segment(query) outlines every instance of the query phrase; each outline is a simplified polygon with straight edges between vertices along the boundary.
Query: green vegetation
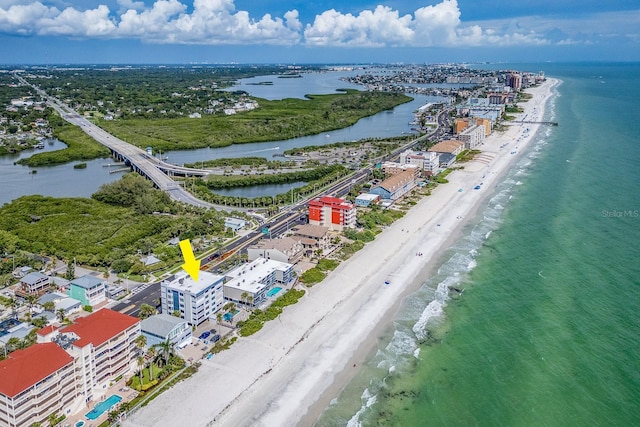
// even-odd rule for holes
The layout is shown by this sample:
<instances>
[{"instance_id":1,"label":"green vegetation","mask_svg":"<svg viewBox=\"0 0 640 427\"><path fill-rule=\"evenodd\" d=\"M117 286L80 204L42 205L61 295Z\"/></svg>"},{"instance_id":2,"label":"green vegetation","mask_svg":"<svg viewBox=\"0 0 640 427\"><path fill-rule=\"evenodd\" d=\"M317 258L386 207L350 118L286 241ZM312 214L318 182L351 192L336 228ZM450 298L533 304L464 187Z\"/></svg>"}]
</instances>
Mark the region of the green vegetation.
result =
<instances>
[{"instance_id":1,"label":"green vegetation","mask_svg":"<svg viewBox=\"0 0 640 427\"><path fill-rule=\"evenodd\" d=\"M61 141L67 144L68 147L64 149L34 154L33 156L19 160L18 163L33 167L60 164L78 160L90 160L103 157L108 157L110 153L108 149L89 136L77 126L69 124L56 114L49 115L49 123L54 129L53 135Z\"/></svg>"},{"instance_id":2,"label":"green vegetation","mask_svg":"<svg viewBox=\"0 0 640 427\"><path fill-rule=\"evenodd\" d=\"M474 149L472 150L465 150L460 153L456 156L456 162L461 163L467 162L473 159L476 155L481 153L481 150Z\"/></svg>"},{"instance_id":3,"label":"green vegetation","mask_svg":"<svg viewBox=\"0 0 640 427\"><path fill-rule=\"evenodd\" d=\"M166 243L173 237L194 239L198 236L223 236L225 231L224 224L225 213L212 210L200 211L169 202L164 204L165 194L152 188L149 182L134 173L119 181L102 187L95 196L101 200L77 198L54 198L35 195L22 197L0 207L0 245L10 252L23 250L31 253L52 255L61 259L72 260L95 267L110 267L117 271L132 274L142 274L149 268L142 265L137 251L147 254L151 251L164 262L153 266L155 270L180 260L179 249ZM156 209L164 214L147 213ZM34 215L38 217L38 221L33 220Z\"/></svg>"},{"instance_id":4,"label":"green vegetation","mask_svg":"<svg viewBox=\"0 0 640 427\"><path fill-rule=\"evenodd\" d=\"M255 333L261 329L265 322L276 319L282 312L285 306L294 304L305 294L304 290L291 289L283 295L275 300L266 310L262 311L257 309L253 311L247 320L238 322L237 325L240 329L239 333L242 336L248 336Z\"/></svg>"},{"instance_id":5,"label":"green vegetation","mask_svg":"<svg viewBox=\"0 0 640 427\"><path fill-rule=\"evenodd\" d=\"M240 157L238 158L224 158L208 160L200 162L190 163L185 164L186 167L198 168L202 167L207 168L224 168L228 167L232 168L242 166L247 166L256 168L260 167L268 169L277 169L296 166L296 162L292 161L269 161L265 158L261 157Z\"/></svg>"},{"instance_id":6,"label":"green vegetation","mask_svg":"<svg viewBox=\"0 0 640 427\"><path fill-rule=\"evenodd\" d=\"M355 123L360 119L394 107L412 99L402 94L381 92L361 92L348 89L345 94L309 95L307 99L259 100L260 108L232 116L206 115L199 119L181 118L160 118L151 120L135 118L99 122L100 126L118 137L142 148L149 146L165 151L169 150L227 146L233 144L279 140L314 134L347 127Z\"/></svg>"},{"instance_id":7,"label":"green vegetation","mask_svg":"<svg viewBox=\"0 0 640 427\"><path fill-rule=\"evenodd\" d=\"M331 271L338 267L339 263L338 261L325 258L319 260L317 266L315 267L324 272Z\"/></svg>"},{"instance_id":8,"label":"green vegetation","mask_svg":"<svg viewBox=\"0 0 640 427\"><path fill-rule=\"evenodd\" d=\"M308 286L321 282L326 277L326 273L322 271L316 267L314 267L302 273L303 274L298 278L301 282Z\"/></svg>"},{"instance_id":9,"label":"green vegetation","mask_svg":"<svg viewBox=\"0 0 640 427\"><path fill-rule=\"evenodd\" d=\"M151 181L145 179L134 173L130 173L123 176L120 180L113 183L101 186L96 193L92 194L93 199L110 205L128 207L134 208L138 213L145 214L165 211L165 208L171 208L172 203L167 193L155 190Z\"/></svg>"},{"instance_id":10,"label":"green vegetation","mask_svg":"<svg viewBox=\"0 0 640 427\"><path fill-rule=\"evenodd\" d=\"M505 112L508 113L520 113L524 112L524 109L515 105L510 105L505 107Z\"/></svg>"},{"instance_id":11,"label":"green vegetation","mask_svg":"<svg viewBox=\"0 0 640 427\"><path fill-rule=\"evenodd\" d=\"M235 175L229 176L212 175L208 176L205 182L208 187L214 189L236 187L243 187L260 185L288 183L302 181L306 182L319 180L324 177L339 172L344 172L344 167L337 165L319 167L314 169L275 174L256 175L248 176Z\"/></svg>"},{"instance_id":12,"label":"green vegetation","mask_svg":"<svg viewBox=\"0 0 640 427\"><path fill-rule=\"evenodd\" d=\"M406 142L406 137L392 137L390 138L367 138L356 141L342 141L319 146L317 145L310 145L303 147L299 147L284 151L284 155L301 155L304 153L319 151L325 151L337 148L348 148L350 147L357 148L368 142L375 142L388 147L388 144L383 144L390 141L399 142Z\"/></svg>"},{"instance_id":13,"label":"green vegetation","mask_svg":"<svg viewBox=\"0 0 640 427\"><path fill-rule=\"evenodd\" d=\"M347 259L360 250L364 247L364 242L358 240L351 243L343 243L340 253L344 259Z\"/></svg>"},{"instance_id":14,"label":"green vegetation","mask_svg":"<svg viewBox=\"0 0 640 427\"><path fill-rule=\"evenodd\" d=\"M388 226L406 214L404 212L392 209L382 209L377 205L375 205L368 211L363 212L358 215L357 222L363 226L367 230L372 231L377 234L380 230L380 226Z\"/></svg>"},{"instance_id":15,"label":"green vegetation","mask_svg":"<svg viewBox=\"0 0 640 427\"><path fill-rule=\"evenodd\" d=\"M151 363L148 369L142 369L142 383L139 375L135 375L131 378L129 386L134 389L140 391L145 391L153 387L159 383L158 377L162 374L163 370L159 366L154 363ZM149 369L151 369L153 373L152 379L151 380Z\"/></svg>"},{"instance_id":16,"label":"green vegetation","mask_svg":"<svg viewBox=\"0 0 640 427\"><path fill-rule=\"evenodd\" d=\"M326 185L335 182L349 173L347 169L340 165L324 166L309 170L275 174L243 176L210 176L208 180L192 179L186 187L192 191L199 198L220 205L244 207L270 207L290 203L292 199L297 200L301 197L307 196ZM247 198L221 195L213 193L211 189L220 188L251 186L269 184L298 182L306 180L307 184L286 193L280 194L274 197L268 196L253 198Z\"/></svg>"},{"instance_id":17,"label":"green vegetation","mask_svg":"<svg viewBox=\"0 0 640 427\"><path fill-rule=\"evenodd\" d=\"M233 84L237 79L249 77L288 73L286 67L277 65L239 66L201 66L190 67L177 66L171 67L144 66L119 68L107 68L61 69L31 70L31 74L45 77L31 79L48 93L54 94L82 114L86 112L99 116L117 112L116 116L146 118L177 117L212 107L212 100L224 104L227 99L233 101L245 92L239 91L232 92L219 90ZM304 66L305 70L316 70L318 66Z\"/></svg>"},{"instance_id":18,"label":"green vegetation","mask_svg":"<svg viewBox=\"0 0 640 427\"><path fill-rule=\"evenodd\" d=\"M81 162L83 163L78 163L73 166L75 170L76 169L86 169L87 165L87 163Z\"/></svg>"}]
</instances>

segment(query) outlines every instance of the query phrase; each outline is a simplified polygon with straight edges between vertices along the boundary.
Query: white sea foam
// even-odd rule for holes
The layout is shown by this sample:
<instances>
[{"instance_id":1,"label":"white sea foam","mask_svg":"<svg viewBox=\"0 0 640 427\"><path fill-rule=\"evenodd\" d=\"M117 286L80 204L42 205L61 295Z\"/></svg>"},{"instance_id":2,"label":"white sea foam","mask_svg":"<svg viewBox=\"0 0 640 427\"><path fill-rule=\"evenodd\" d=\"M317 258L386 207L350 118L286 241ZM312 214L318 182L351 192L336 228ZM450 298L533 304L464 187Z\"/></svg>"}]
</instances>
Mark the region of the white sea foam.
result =
<instances>
[{"instance_id":1,"label":"white sea foam","mask_svg":"<svg viewBox=\"0 0 640 427\"><path fill-rule=\"evenodd\" d=\"M359 410L351 418L347 423L347 427L359 427L363 425L360 421L360 416L365 412L367 408L371 407L377 400L376 395L371 393L367 387L363 393L361 397L363 404Z\"/></svg>"},{"instance_id":2,"label":"white sea foam","mask_svg":"<svg viewBox=\"0 0 640 427\"><path fill-rule=\"evenodd\" d=\"M451 287L459 287L466 277L477 265L476 258L478 250L499 226L506 206L513 197L512 193L514 188L524 184L519 178L528 174L535 161L544 151L548 143L547 137L553 132L549 127L542 126L538 130L526 159L518 162L515 167L498 186L496 193L489 201L485 209L479 213L478 221L468 234L455 243L451 256L438 270L436 275L428 281L416 292L405 300L402 311L397 318L393 337L387 346L377 352L372 365L384 370L380 377L372 381L362 396L362 406L346 425L355 427L362 425L361 418L375 401L375 397L390 375L397 370L401 372L406 363L419 358L420 348L417 341L427 338L430 329L443 318ZM552 103L550 116L554 117L554 107Z\"/></svg>"}]
</instances>

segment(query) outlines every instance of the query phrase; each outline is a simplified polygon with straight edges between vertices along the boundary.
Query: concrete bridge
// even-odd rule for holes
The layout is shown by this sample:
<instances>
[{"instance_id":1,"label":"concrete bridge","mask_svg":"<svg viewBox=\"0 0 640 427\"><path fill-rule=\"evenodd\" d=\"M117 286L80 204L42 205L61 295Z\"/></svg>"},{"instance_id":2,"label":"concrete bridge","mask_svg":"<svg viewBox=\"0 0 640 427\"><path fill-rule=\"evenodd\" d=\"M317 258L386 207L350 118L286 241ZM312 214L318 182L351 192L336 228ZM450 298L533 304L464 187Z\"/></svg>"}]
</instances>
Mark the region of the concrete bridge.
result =
<instances>
[{"instance_id":1,"label":"concrete bridge","mask_svg":"<svg viewBox=\"0 0 640 427\"><path fill-rule=\"evenodd\" d=\"M48 95L40 88L31 84L23 78L15 75L23 84L31 86L46 100L48 105L58 111L63 119L79 127L86 133L98 142L109 148L114 158L123 162L134 171L151 180L157 188L168 193L173 200L199 207L210 208L220 208L197 198L180 186L178 182L174 181L170 176L204 176L210 174L207 170L187 168L170 164L150 156L147 152L112 135L91 122L57 99Z\"/></svg>"}]
</instances>

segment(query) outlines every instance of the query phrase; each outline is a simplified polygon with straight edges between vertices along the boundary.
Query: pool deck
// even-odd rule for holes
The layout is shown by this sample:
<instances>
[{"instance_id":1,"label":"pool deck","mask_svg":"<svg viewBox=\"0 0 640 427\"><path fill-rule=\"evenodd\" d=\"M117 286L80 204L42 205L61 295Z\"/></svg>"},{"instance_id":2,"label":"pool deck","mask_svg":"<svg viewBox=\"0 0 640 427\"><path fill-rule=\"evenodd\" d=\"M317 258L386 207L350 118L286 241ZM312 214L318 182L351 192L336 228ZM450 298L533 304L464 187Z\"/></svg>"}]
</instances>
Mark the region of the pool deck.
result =
<instances>
[{"instance_id":1,"label":"pool deck","mask_svg":"<svg viewBox=\"0 0 640 427\"><path fill-rule=\"evenodd\" d=\"M109 412L124 402L130 401L137 396L138 392L126 386L127 379L123 378L111 387L104 389L104 394L101 396L105 399L114 394L121 396L122 400L108 410L104 412L101 416L94 420L89 420L85 415L92 410L99 400L92 400L80 411L76 414L68 417L61 423L61 426L66 427L74 427L78 421L84 421L85 423L83 427L95 427L107 420Z\"/></svg>"}]
</instances>

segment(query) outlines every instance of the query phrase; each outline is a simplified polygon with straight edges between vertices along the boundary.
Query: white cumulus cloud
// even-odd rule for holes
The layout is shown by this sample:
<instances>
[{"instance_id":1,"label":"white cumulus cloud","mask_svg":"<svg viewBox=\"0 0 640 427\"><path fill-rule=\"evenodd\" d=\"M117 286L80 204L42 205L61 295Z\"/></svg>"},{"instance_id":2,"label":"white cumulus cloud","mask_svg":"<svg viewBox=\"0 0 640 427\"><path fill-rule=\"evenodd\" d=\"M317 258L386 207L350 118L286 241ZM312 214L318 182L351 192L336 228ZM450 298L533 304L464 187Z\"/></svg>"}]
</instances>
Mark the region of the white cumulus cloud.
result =
<instances>
[{"instance_id":1,"label":"white cumulus cloud","mask_svg":"<svg viewBox=\"0 0 640 427\"><path fill-rule=\"evenodd\" d=\"M637 43L640 38L637 22L640 17L640 10L573 16L568 18L527 16L510 19L464 22L457 0L442 0L436 4L417 8L411 13L403 14L389 6L381 5L355 13L343 13L333 8L317 14L311 23L301 23L298 10L290 10L280 17L267 13L262 16L252 16L249 11L236 10L235 0L156 0L151 4L138 0L111 0L111 4L117 3L118 10L114 11L104 4L91 9L83 9L79 6L63 8L69 0L0 0L0 32L6 34L58 36L79 38L124 39L136 39L157 44L226 44L231 45L256 44L340 47L449 47L500 46L590 43L615 37ZM80 6L84 0L75 0Z\"/></svg>"},{"instance_id":2,"label":"white cumulus cloud","mask_svg":"<svg viewBox=\"0 0 640 427\"><path fill-rule=\"evenodd\" d=\"M158 43L209 44L294 44L299 42L302 25L295 10L285 13L284 18L272 17L269 13L256 19L251 17L247 11L236 11L234 0L193 0L192 11L188 13L189 6L178 0L157 0L150 7L146 7L143 2L130 0L118 0L119 12L114 13L105 5L100 5L94 9L81 10L77 8L69 7L63 10L48 6L39 1L23 4L19 1L0 0L4 2L0 7L0 31L11 34L36 35L53 35L92 38L136 38L146 41Z\"/></svg>"},{"instance_id":3,"label":"white cumulus cloud","mask_svg":"<svg viewBox=\"0 0 640 427\"><path fill-rule=\"evenodd\" d=\"M456 0L444 0L440 3L416 9L412 15L399 16L399 12L385 6L378 6L372 11L362 11L358 15L344 14L332 9L316 16L315 21L307 25L304 32L306 44L320 46L358 46L362 47L405 46L423 47L438 46L443 47L464 46L474 46L489 43L494 45L537 44L545 42L534 34L508 33L500 34L490 31L486 31L478 25L466 26L460 21L461 13Z\"/></svg>"}]
</instances>

